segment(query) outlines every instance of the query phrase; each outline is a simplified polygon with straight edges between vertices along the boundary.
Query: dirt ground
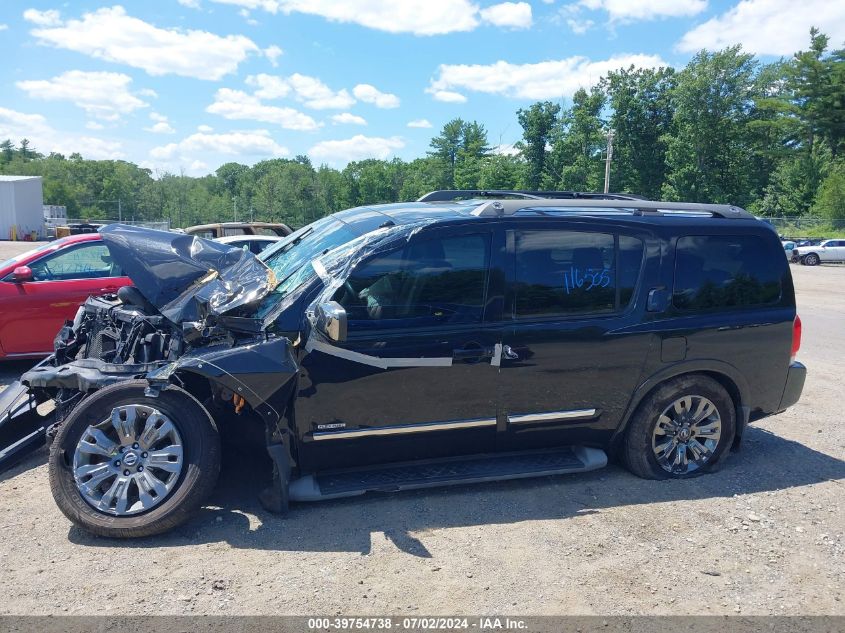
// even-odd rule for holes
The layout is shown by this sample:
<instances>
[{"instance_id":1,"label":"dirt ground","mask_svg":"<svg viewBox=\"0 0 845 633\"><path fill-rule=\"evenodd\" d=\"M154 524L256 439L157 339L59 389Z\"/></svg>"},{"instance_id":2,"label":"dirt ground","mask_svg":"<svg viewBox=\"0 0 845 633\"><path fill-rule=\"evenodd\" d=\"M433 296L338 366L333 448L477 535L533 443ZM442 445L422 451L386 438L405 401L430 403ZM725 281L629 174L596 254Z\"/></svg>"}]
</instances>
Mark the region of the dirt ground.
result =
<instances>
[{"instance_id":1,"label":"dirt ground","mask_svg":"<svg viewBox=\"0 0 845 633\"><path fill-rule=\"evenodd\" d=\"M660 482L639 480L616 465L592 473L295 505L284 519L262 511L254 494L264 475L264 463L232 451L227 455L221 482L208 507L187 525L165 536L128 542L94 538L72 527L55 506L49 491L43 449L0 477L0 614L392 614L396 615L447 614L830 614L845 615L845 426L840 409L845 391L845 266L793 267L805 337L799 358L810 368L802 402L784 414L759 422L747 432L741 452L731 454L720 473L688 481ZM0 384L5 385L28 367L23 363L0 364ZM0 243L0 260L11 254L9 243Z\"/></svg>"}]
</instances>

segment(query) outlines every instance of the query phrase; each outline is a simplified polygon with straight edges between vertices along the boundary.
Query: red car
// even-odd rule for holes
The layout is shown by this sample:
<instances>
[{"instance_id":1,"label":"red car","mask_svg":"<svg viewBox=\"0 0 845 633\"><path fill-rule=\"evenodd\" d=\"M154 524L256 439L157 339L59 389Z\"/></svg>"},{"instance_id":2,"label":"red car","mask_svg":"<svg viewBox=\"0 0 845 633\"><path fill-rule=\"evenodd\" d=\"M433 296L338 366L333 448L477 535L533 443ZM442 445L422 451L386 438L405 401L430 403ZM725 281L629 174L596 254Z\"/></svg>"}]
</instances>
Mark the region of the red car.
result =
<instances>
[{"instance_id":1,"label":"red car","mask_svg":"<svg viewBox=\"0 0 845 633\"><path fill-rule=\"evenodd\" d=\"M122 286L132 283L112 261L108 250L97 233L76 235L54 241L4 262L0 263L0 360L44 356L53 352L53 340L66 319L73 319L79 306L90 295L114 293Z\"/></svg>"}]
</instances>

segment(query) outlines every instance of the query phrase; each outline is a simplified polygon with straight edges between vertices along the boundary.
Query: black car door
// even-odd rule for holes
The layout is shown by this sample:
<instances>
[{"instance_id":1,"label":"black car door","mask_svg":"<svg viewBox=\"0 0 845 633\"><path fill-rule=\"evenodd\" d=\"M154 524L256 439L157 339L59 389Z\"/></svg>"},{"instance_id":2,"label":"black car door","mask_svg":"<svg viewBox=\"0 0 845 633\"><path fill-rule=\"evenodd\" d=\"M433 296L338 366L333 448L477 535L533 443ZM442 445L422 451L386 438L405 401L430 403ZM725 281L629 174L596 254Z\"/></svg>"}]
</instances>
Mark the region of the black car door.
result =
<instances>
[{"instance_id":1,"label":"black car door","mask_svg":"<svg viewBox=\"0 0 845 633\"><path fill-rule=\"evenodd\" d=\"M642 237L613 228L585 228L584 223L569 223L546 219L506 232L506 242L512 265L509 269L505 311L510 324L504 333L499 386L502 410L508 430L499 437L499 450L509 450L575 444L604 445L617 424L640 377L652 335L638 330L642 308L637 289L643 266L646 243Z\"/></svg>"},{"instance_id":2,"label":"black car door","mask_svg":"<svg viewBox=\"0 0 845 633\"><path fill-rule=\"evenodd\" d=\"M358 263L334 298L347 310L348 332L345 342L317 345L302 360L296 411L302 467L311 470L492 451L495 446L497 397L494 389L498 368L490 364L497 344L501 341L502 274L490 274L495 235L489 228L453 228L422 231L401 247Z\"/></svg>"}]
</instances>

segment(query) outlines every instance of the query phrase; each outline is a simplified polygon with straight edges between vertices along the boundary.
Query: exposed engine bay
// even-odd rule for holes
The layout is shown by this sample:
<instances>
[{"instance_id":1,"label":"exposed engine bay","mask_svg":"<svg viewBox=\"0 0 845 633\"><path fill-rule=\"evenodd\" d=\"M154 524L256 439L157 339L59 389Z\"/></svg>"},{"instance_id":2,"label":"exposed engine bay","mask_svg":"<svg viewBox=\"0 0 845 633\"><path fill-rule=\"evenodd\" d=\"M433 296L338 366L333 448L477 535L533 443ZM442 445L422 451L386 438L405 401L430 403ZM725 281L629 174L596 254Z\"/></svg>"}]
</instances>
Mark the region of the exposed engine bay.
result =
<instances>
[{"instance_id":1,"label":"exposed engine bay","mask_svg":"<svg viewBox=\"0 0 845 633\"><path fill-rule=\"evenodd\" d=\"M66 322L54 340L54 353L24 375L0 395L0 445L7 431L13 440L23 434L25 439L0 446L0 464L14 453L41 441L47 428L49 437L84 398L102 388L132 379L147 379L151 395L168 384L187 386L203 404L234 414L256 414L274 428L281 418L286 390L282 388L297 371L289 338L266 333L263 321L252 317L251 308L276 286L273 272L248 252L187 235L112 225L100 231L114 259L131 277L136 286L122 287L116 295L91 296L78 310L73 321ZM47 416L35 416L36 408L52 399L56 408Z\"/></svg>"}]
</instances>

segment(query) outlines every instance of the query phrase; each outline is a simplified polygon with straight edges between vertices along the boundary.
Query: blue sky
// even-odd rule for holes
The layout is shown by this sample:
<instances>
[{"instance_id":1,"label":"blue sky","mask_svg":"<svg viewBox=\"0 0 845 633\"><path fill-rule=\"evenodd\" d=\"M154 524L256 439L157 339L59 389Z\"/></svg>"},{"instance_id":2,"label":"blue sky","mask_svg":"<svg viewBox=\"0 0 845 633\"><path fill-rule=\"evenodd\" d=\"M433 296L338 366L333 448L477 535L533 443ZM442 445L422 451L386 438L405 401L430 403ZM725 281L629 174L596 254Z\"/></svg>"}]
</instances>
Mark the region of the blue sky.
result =
<instances>
[{"instance_id":1,"label":"blue sky","mask_svg":"<svg viewBox=\"0 0 845 633\"><path fill-rule=\"evenodd\" d=\"M124 158L155 170L204 174L231 160L252 164L261 159L309 154L314 162L339 166L366 157L410 159L425 154L430 138L450 118L477 119L487 127L491 142L505 150L521 136L514 111L541 98L566 103L578 86L589 86L608 70L631 64L683 66L696 50L740 43L766 61L807 46L809 26L817 23L840 47L845 41L845 2L818 0L541 0L502 2L495 0L193 0L99 1L1 0L0 13L0 138L30 138L38 151L80 152L88 158Z\"/></svg>"}]
</instances>

